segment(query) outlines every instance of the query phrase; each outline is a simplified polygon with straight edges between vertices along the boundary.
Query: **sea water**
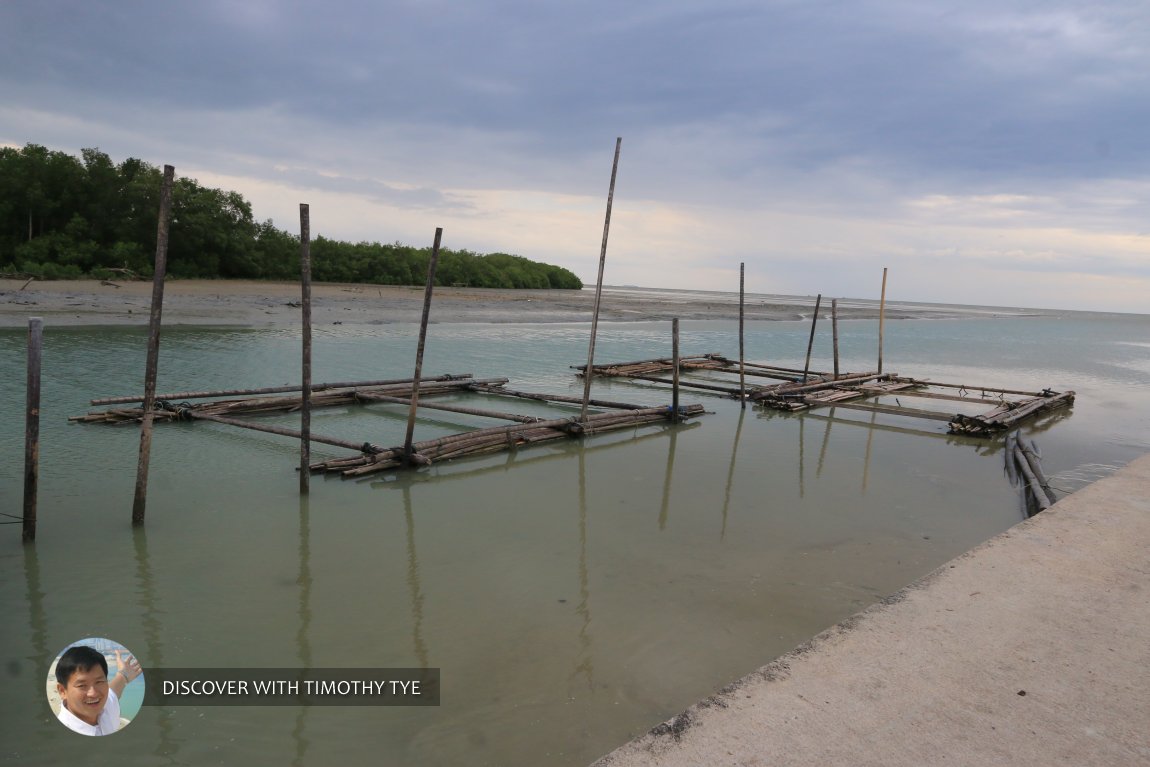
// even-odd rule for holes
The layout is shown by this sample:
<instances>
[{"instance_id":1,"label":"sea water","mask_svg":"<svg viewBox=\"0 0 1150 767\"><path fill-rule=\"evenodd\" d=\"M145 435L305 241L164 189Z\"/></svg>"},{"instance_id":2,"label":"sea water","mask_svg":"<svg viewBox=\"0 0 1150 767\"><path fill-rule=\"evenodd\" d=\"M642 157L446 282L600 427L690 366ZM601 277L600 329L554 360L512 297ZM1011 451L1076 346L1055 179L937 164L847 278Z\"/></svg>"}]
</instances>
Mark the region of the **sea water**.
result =
<instances>
[{"instance_id":1,"label":"sea water","mask_svg":"<svg viewBox=\"0 0 1150 767\"><path fill-rule=\"evenodd\" d=\"M1023 519L1018 493L1004 475L1000 442L946 436L944 423L847 411L780 414L685 390L682 402L702 402L711 413L684 425L642 427L355 482L315 475L309 498L298 495L298 444L288 439L203 422L156 425L145 527L130 524L139 437L135 427L68 424L92 397L136 393L143 384L145 328L49 328L45 330L38 540L23 547L18 524L0 526L0 636L5 694L0 697L0 763L172 764L581 765L593 759ZM1150 316L1055 313L885 323L884 370L971 386L1077 391L1075 407L1026 426L1059 493L1073 492L1150 449ZM94 746L54 723L44 695L44 671L61 648L83 636L104 636L126 645L147 667L441 667L443 704L437 708L143 707L128 729ZM423 372L510 378L513 389L579 395L583 385L568 367L586 361L589 324L432 325ZM159 391L271 386L298 380L299 330L173 328L163 331ZM407 377L413 366L418 327L325 326L315 330L315 382ZM18 516L21 508L25 332L0 331L0 511ZM376 405L315 411L313 432L388 445L402 444L407 410L403 406ZM595 361L620 361L670 355L670 322L601 323ZM747 360L801 368L809 324L747 323ZM737 325L732 322L683 322L682 353L738 353ZM876 321L840 322L843 370L873 370L877 348ZM596 379L593 397L656 405L670 403L666 387ZM489 419L430 411L417 422L416 440L494 424ZM445 400L517 413L556 413L555 408L527 401L455 395ZM820 326L812 368L830 368L829 327ZM294 427L298 416L274 416L264 421ZM346 452L314 444L315 459ZM946 408L947 403L916 399L915 406Z\"/></svg>"}]
</instances>

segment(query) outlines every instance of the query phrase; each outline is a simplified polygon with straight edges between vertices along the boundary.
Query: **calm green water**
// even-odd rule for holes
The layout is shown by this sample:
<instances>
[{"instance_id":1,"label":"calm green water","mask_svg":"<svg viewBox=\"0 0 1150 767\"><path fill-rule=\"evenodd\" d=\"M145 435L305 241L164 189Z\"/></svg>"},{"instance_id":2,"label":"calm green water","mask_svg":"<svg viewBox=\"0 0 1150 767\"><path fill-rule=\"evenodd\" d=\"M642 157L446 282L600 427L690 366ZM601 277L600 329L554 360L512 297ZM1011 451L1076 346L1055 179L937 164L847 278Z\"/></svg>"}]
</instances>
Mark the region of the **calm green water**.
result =
<instances>
[{"instance_id":1,"label":"calm green water","mask_svg":"<svg viewBox=\"0 0 1150 767\"><path fill-rule=\"evenodd\" d=\"M156 427L146 529L129 527L138 435L135 428L67 425L92 396L132 393L141 387L145 337L142 329L50 329L46 331L39 541L23 548L18 525L0 526L0 642L5 695L0 696L0 763L170 764L581 765L1022 519L1017 494L1005 479L997 445L945 436L943 424L856 413L785 415L741 409L733 400L687 395L715 412L680 428L652 427L438 466L398 479L356 483L315 476L309 501L297 496L297 446L289 440L204 423ZM1071 492L1150 450L1150 317L1071 314L1028 318L888 322L886 369L960 383L1078 391L1075 409L1031 428L1054 484ZM144 708L127 731L94 742L70 735L51 719L43 691L44 669L61 646L93 634L116 639L151 667L442 667L444 704L438 708ZM510 377L517 388L580 394L582 386L566 367L585 358L588 325L435 325L424 370ZM163 336L160 389L277 385L297 378L298 332L174 328ZM416 327L394 325L317 329L316 381L407 376L413 364ZM24 332L1 332L0 511L20 514L23 444ZM317 412L314 431L386 444L402 443L405 413L396 406ZM602 324L597 362L670 354L670 323ZM796 322L748 325L748 359L801 366L808 328ZM684 323L683 353L738 352L735 323ZM876 323L844 324L844 369L871 369ZM595 396L666 405L667 391L618 382L596 382ZM416 439L491 423L442 413L419 422ZM496 400L498 409L545 413L527 401ZM815 353L828 367L830 340L820 337Z\"/></svg>"}]
</instances>

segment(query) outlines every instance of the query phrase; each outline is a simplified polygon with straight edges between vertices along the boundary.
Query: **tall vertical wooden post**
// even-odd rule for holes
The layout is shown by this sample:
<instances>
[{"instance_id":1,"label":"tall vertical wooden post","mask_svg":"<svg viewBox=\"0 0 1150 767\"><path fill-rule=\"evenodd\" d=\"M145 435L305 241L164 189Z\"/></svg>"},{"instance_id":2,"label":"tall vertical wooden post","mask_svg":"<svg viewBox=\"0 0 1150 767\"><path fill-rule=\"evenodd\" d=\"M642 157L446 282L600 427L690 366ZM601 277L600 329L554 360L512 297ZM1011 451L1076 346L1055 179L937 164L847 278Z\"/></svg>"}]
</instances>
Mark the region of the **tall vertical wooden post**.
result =
<instances>
[{"instance_id":1,"label":"tall vertical wooden post","mask_svg":"<svg viewBox=\"0 0 1150 767\"><path fill-rule=\"evenodd\" d=\"M834 379L836 380L840 377L839 354L839 343L837 317L837 299L832 299L832 326L833 348L833 369Z\"/></svg>"},{"instance_id":2,"label":"tall vertical wooden post","mask_svg":"<svg viewBox=\"0 0 1150 767\"><path fill-rule=\"evenodd\" d=\"M26 400L26 430L22 538L25 542L34 541L36 533L38 489L39 441L39 427L43 322L41 317L29 318L27 353Z\"/></svg>"},{"instance_id":3,"label":"tall vertical wooden post","mask_svg":"<svg viewBox=\"0 0 1150 767\"><path fill-rule=\"evenodd\" d=\"M300 217L302 337L302 380L300 466L300 494L308 494L310 487L310 442L312 366L311 278L310 235L310 210L308 204L301 203L299 207Z\"/></svg>"},{"instance_id":4,"label":"tall vertical wooden post","mask_svg":"<svg viewBox=\"0 0 1150 767\"><path fill-rule=\"evenodd\" d=\"M621 146L621 137L617 137L607 202L597 280L587 364L584 373L584 392L581 410L580 420L586 423L591 387L591 380L593 376L594 352L601 299L606 254L613 199Z\"/></svg>"},{"instance_id":5,"label":"tall vertical wooden post","mask_svg":"<svg viewBox=\"0 0 1150 767\"><path fill-rule=\"evenodd\" d=\"M672 421L677 424L680 420L679 409L679 401L680 387L679 383L680 371L679 318L673 318L672 323L673 361L673 382L672 405Z\"/></svg>"},{"instance_id":6,"label":"tall vertical wooden post","mask_svg":"<svg viewBox=\"0 0 1150 767\"><path fill-rule=\"evenodd\" d=\"M803 378L804 383L807 381L811 356L813 348L813 343L815 336L816 326L821 304L821 294L818 294L812 319L812 323L804 367Z\"/></svg>"},{"instance_id":7,"label":"tall vertical wooden post","mask_svg":"<svg viewBox=\"0 0 1150 767\"><path fill-rule=\"evenodd\" d=\"M885 299L887 280L887 268L884 266L880 302L878 348L877 371L881 376L883 369L883 340L885 307Z\"/></svg>"},{"instance_id":8,"label":"tall vertical wooden post","mask_svg":"<svg viewBox=\"0 0 1150 767\"><path fill-rule=\"evenodd\" d=\"M739 314L739 349L740 371L740 404L743 410L746 406L745 379L745 354L744 331L744 295L745 273L745 263L741 261L740 266Z\"/></svg>"},{"instance_id":9,"label":"tall vertical wooden post","mask_svg":"<svg viewBox=\"0 0 1150 767\"><path fill-rule=\"evenodd\" d=\"M442 228L438 227L435 231L433 246L429 261L422 317L417 349L417 355L413 381L409 415L404 446L404 454L409 460L412 454L413 436L418 404L418 399L423 358L435 275L439 253L442 233Z\"/></svg>"},{"instance_id":10,"label":"tall vertical wooden post","mask_svg":"<svg viewBox=\"0 0 1150 767\"><path fill-rule=\"evenodd\" d=\"M171 211L172 188L174 177L174 166L165 165L161 192L150 317L141 430L139 456L132 515L132 526L139 526L144 523L153 422L163 297Z\"/></svg>"}]
</instances>

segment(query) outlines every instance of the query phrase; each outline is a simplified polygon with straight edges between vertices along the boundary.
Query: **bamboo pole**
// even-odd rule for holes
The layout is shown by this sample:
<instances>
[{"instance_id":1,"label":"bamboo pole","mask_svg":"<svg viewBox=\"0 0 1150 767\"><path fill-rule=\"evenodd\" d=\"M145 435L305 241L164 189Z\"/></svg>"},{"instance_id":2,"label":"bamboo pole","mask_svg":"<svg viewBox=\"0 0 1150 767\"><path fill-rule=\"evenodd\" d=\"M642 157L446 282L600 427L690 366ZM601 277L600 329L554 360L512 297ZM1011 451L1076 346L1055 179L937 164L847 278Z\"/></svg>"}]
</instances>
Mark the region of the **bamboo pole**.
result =
<instances>
[{"instance_id":1,"label":"bamboo pole","mask_svg":"<svg viewBox=\"0 0 1150 767\"><path fill-rule=\"evenodd\" d=\"M434 281L442 234L442 227L436 227L433 245L429 261L423 308L417 351L414 379L411 395L411 402L404 446L405 457L410 460L413 452L412 448L414 429L418 404L419 388L419 380L421 376L422 366Z\"/></svg>"},{"instance_id":2,"label":"bamboo pole","mask_svg":"<svg viewBox=\"0 0 1150 767\"><path fill-rule=\"evenodd\" d=\"M812 319L812 323L804 367L803 376L804 383L806 382L809 372L809 368L816 328L821 302L821 294L818 294Z\"/></svg>"},{"instance_id":3,"label":"bamboo pole","mask_svg":"<svg viewBox=\"0 0 1150 767\"><path fill-rule=\"evenodd\" d=\"M540 417L484 410L459 406L440 404L429 404L421 401L417 406L420 408L450 412L483 417L514 421L522 423L535 423L544 419ZM357 395L357 398L372 401L407 405L411 406L412 398L404 398L372 393L362 393Z\"/></svg>"},{"instance_id":4,"label":"bamboo pole","mask_svg":"<svg viewBox=\"0 0 1150 767\"><path fill-rule=\"evenodd\" d=\"M172 187L174 178L174 166L165 165L161 189L152 295L149 325L149 336L145 376L144 398L142 404L143 414L140 433L140 445L132 517L133 526L143 526L146 510L146 500L153 418L162 311L171 210Z\"/></svg>"},{"instance_id":5,"label":"bamboo pole","mask_svg":"<svg viewBox=\"0 0 1150 767\"><path fill-rule=\"evenodd\" d=\"M739 315L739 352L740 386L739 395L741 408L746 409L745 367L746 369L745 354L744 313L745 262L740 262L740 269Z\"/></svg>"},{"instance_id":6,"label":"bamboo pole","mask_svg":"<svg viewBox=\"0 0 1150 767\"><path fill-rule=\"evenodd\" d=\"M881 375L883 368L883 345L884 329L885 307L885 300L888 270L884 266L880 301L879 324L877 370Z\"/></svg>"},{"instance_id":7,"label":"bamboo pole","mask_svg":"<svg viewBox=\"0 0 1150 767\"><path fill-rule=\"evenodd\" d=\"M300 456L300 494L309 494L310 473L308 469L310 462L312 351L311 302L310 210L308 204L301 203L299 207L300 217L302 334L302 394Z\"/></svg>"},{"instance_id":8,"label":"bamboo pole","mask_svg":"<svg viewBox=\"0 0 1150 767\"><path fill-rule=\"evenodd\" d=\"M833 348L833 373L835 381L839 378L840 374L839 341L838 330L837 305L837 299L832 299L831 305Z\"/></svg>"},{"instance_id":9,"label":"bamboo pole","mask_svg":"<svg viewBox=\"0 0 1150 767\"><path fill-rule=\"evenodd\" d=\"M584 391L581 412L581 420L586 420L591 388L591 380L595 373L594 368L594 352L600 306L611 213L622 139L618 136L616 144L609 188L601 247L591 332L588 350L588 359L584 374Z\"/></svg>"},{"instance_id":10,"label":"bamboo pole","mask_svg":"<svg viewBox=\"0 0 1150 767\"><path fill-rule=\"evenodd\" d=\"M272 394L302 391L302 385L284 385L284 386L244 389L163 393L154 395L156 400L180 400L201 399L230 396ZM411 378L312 384L311 389L312 393L336 389L349 389L409 384L413 382ZM138 396L122 396L93 399L89 401L91 405L129 404L143 401L143 395ZM473 373L465 374L446 374L438 376L422 378L421 383L448 381L460 381L472 378Z\"/></svg>"},{"instance_id":11,"label":"bamboo pole","mask_svg":"<svg viewBox=\"0 0 1150 767\"><path fill-rule=\"evenodd\" d=\"M189 413L189 417L195 420L209 421L239 428L298 439L302 439L302 434L299 430L256 423L250 421L205 413L198 413L194 411ZM312 434L309 438L315 442L362 452L383 451L382 447L366 442L358 442L320 435ZM306 472L308 467L302 468Z\"/></svg>"},{"instance_id":12,"label":"bamboo pole","mask_svg":"<svg viewBox=\"0 0 1150 767\"><path fill-rule=\"evenodd\" d=\"M672 321L673 370L672 409L672 423L679 423L679 394L680 390L679 351L679 319L675 317Z\"/></svg>"},{"instance_id":13,"label":"bamboo pole","mask_svg":"<svg viewBox=\"0 0 1150 767\"><path fill-rule=\"evenodd\" d=\"M1040 511L1044 511L1051 507L1051 502L1042 489L1040 484L1029 463L1021 446L1021 439L1015 439L1015 456L1018 467L1027 484L1032 496Z\"/></svg>"},{"instance_id":14,"label":"bamboo pole","mask_svg":"<svg viewBox=\"0 0 1150 767\"><path fill-rule=\"evenodd\" d=\"M41 376L43 321L40 317L29 318L27 349L25 462L22 531L22 540L26 542L34 541L36 536L38 489Z\"/></svg>"},{"instance_id":15,"label":"bamboo pole","mask_svg":"<svg viewBox=\"0 0 1150 767\"><path fill-rule=\"evenodd\" d=\"M581 404L583 398L563 395L524 392L476 383L466 388L481 393L540 401L576 404ZM650 406L637 404L591 399L588 404L598 407L613 409L633 410L644 409Z\"/></svg>"}]
</instances>

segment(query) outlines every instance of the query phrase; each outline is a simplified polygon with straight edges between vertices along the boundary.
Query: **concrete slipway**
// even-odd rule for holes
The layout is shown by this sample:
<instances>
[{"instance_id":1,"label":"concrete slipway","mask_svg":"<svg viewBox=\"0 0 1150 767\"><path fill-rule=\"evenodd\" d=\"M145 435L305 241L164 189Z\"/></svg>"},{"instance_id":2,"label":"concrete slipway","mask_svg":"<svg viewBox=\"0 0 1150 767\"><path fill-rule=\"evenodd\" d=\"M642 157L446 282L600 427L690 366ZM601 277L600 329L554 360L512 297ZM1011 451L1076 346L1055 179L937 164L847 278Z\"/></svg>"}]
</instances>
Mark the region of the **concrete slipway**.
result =
<instances>
[{"instance_id":1,"label":"concrete slipway","mask_svg":"<svg viewBox=\"0 0 1150 767\"><path fill-rule=\"evenodd\" d=\"M1107 765L1150 765L1150 454L958 558L885 601L853 617L598 761L596 766L673 765Z\"/></svg>"}]
</instances>

